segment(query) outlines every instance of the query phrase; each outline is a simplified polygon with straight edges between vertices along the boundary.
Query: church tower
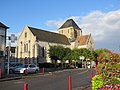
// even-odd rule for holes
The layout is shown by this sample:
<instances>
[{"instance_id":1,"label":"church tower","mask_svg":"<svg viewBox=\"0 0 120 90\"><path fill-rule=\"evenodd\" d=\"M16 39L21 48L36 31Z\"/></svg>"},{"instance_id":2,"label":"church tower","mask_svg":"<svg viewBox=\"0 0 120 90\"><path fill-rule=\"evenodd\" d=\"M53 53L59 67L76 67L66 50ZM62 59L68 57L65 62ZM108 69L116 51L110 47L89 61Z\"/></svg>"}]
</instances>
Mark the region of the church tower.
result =
<instances>
[{"instance_id":1,"label":"church tower","mask_svg":"<svg viewBox=\"0 0 120 90\"><path fill-rule=\"evenodd\" d=\"M58 32L59 30L59 33L64 35L71 41L77 40L75 39L79 36L82 36L82 31L79 27L74 21L73 19L69 19L59 28Z\"/></svg>"}]
</instances>

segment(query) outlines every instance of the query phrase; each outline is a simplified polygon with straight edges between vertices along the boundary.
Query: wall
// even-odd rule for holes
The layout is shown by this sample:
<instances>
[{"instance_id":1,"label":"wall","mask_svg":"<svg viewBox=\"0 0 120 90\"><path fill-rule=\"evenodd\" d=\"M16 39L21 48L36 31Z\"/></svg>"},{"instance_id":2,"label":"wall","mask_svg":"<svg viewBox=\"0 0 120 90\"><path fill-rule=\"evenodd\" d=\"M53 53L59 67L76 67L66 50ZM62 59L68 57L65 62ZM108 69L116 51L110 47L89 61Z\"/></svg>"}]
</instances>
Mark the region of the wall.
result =
<instances>
[{"instance_id":1,"label":"wall","mask_svg":"<svg viewBox=\"0 0 120 90\"><path fill-rule=\"evenodd\" d=\"M70 27L66 28L63 28L58 30L60 34L62 34L66 36L66 37L71 39L76 38L76 36L77 34L77 36L81 36L82 35L82 31L77 29L74 29L74 27ZM75 35L75 31L76 33L76 35Z\"/></svg>"},{"instance_id":2,"label":"wall","mask_svg":"<svg viewBox=\"0 0 120 90\"><path fill-rule=\"evenodd\" d=\"M2 72L4 73L4 65L5 59L5 55L6 41L6 35L5 37L6 33L6 29L1 27L0 28L0 51L4 53L0 55L0 68L2 68Z\"/></svg>"}]
</instances>

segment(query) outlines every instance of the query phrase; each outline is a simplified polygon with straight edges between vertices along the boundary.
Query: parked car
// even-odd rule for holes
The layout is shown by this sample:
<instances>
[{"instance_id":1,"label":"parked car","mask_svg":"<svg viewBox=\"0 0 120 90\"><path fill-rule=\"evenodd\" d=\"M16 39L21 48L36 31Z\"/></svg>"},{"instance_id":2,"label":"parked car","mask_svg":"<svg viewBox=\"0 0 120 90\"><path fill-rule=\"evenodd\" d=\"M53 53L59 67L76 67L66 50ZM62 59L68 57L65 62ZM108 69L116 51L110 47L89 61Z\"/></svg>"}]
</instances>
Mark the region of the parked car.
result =
<instances>
[{"instance_id":1,"label":"parked car","mask_svg":"<svg viewBox=\"0 0 120 90\"><path fill-rule=\"evenodd\" d=\"M10 73L14 73L15 69L16 68L20 67L24 64L20 63L12 62L9 62L9 71ZM5 69L7 73L8 66L8 62L5 63Z\"/></svg>"},{"instance_id":2,"label":"parked car","mask_svg":"<svg viewBox=\"0 0 120 90\"><path fill-rule=\"evenodd\" d=\"M30 73L35 73L39 71L39 67L35 66L37 65L31 64L25 64L21 67L19 67L15 69L15 73L27 74Z\"/></svg>"}]
</instances>

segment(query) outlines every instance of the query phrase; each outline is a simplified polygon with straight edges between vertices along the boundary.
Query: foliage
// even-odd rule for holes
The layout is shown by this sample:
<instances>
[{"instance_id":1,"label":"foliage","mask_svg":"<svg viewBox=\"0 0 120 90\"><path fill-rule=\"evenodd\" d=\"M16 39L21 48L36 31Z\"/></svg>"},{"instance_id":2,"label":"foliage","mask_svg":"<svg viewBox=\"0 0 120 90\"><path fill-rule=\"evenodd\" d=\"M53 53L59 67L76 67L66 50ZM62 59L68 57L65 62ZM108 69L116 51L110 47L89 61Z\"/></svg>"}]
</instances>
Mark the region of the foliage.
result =
<instances>
[{"instance_id":1,"label":"foliage","mask_svg":"<svg viewBox=\"0 0 120 90\"><path fill-rule=\"evenodd\" d=\"M109 52L109 50L107 49L99 49L95 50L96 54L99 55L103 52Z\"/></svg>"},{"instance_id":2,"label":"foliage","mask_svg":"<svg viewBox=\"0 0 120 90\"><path fill-rule=\"evenodd\" d=\"M98 61L99 63L97 67L96 68L97 74L100 75L98 74L102 75L102 79L104 84L104 86L111 86L112 88L112 89L116 87L116 85L118 85L119 84L120 86L120 79L119 81L120 77L120 55L116 53L112 53L111 51L107 52L109 51L100 53L99 58L98 56ZM101 87L104 88L106 87Z\"/></svg>"},{"instance_id":3,"label":"foliage","mask_svg":"<svg viewBox=\"0 0 120 90\"><path fill-rule=\"evenodd\" d=\"M92 50L93 51L90 51L89 59L90 58L92 60L96 61L97 59L97 53L96 52Z\"/></svg>"},{"instance_id":4,"label":"foliage","mask_svg":"<svg viewBox=\"0 0 120 90\"><path fill-rule=\"evenodd\" d=\"M99 75L95 75L92 79L92 90L97 90L103 86L103 84L102 75L100 73Z\"/></svg>"},{"instance_id":5,"label":"foliage","mask_svg":"<svg viewBox=\"0 0 120 90\"><path fill-rule=\"evenodd\" d=\"M50 58L54 60L63 60L67 54L71 52L71 49L67 48L65 48L62 46L50 46L49 53Z\"/></svg>"}]
</instances>

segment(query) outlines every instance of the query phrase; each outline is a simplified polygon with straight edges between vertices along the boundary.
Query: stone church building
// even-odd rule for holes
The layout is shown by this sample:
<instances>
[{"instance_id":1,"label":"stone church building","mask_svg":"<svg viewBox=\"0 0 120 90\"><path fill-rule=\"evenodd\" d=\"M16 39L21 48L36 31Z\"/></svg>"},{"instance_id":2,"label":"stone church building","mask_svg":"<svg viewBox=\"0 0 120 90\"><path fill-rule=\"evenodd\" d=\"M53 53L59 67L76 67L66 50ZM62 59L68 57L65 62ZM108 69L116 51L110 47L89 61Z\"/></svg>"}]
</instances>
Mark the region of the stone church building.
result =
<instances>
[{"instance_id":1,"label":"stone church building","mask_svg":"<svg viewBox=\"0 0 120 90\"><path fill-rule=\"evenodd\" d=\"M37 64L48 63L54 63L49 57L48 52L49 54L48 49L53 45L60 45L66 47L68 47L72 49L77 48L86 48L92 50L94 49L94 42L92 38L91 34L87 35L82 35L82 31L79 27L73 20L74 19L69 19L58 29L59 33L49 32L49 31L36 28L28 26L25 26L25 27L21 33L18 39L17 44L16 51L16 55L15 55L18 61L26 64L31 63Z\"/></svg>"}]
</instances>

